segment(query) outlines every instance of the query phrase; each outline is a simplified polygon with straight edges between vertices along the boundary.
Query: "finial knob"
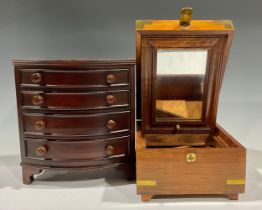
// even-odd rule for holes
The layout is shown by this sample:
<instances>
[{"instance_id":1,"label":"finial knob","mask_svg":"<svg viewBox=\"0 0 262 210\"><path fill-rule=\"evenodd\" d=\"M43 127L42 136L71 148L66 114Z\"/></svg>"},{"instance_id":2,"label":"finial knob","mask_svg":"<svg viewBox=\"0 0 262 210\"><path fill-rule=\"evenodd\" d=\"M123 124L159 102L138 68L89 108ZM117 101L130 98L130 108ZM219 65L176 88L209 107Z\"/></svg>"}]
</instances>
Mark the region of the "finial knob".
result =
<instances>
[{"instance_id":1,"label":"finial knob","mask_svg":"<svg viewBox=\"0 0 262 210\"><path fill-rule=\"evenodd\" d=\"M180 24L181 26L185 26L185 27L190 25L190 23L192 16L192 8L190 7L185 7L181 9L180 14Z\"/></svg>"}]
</instances>

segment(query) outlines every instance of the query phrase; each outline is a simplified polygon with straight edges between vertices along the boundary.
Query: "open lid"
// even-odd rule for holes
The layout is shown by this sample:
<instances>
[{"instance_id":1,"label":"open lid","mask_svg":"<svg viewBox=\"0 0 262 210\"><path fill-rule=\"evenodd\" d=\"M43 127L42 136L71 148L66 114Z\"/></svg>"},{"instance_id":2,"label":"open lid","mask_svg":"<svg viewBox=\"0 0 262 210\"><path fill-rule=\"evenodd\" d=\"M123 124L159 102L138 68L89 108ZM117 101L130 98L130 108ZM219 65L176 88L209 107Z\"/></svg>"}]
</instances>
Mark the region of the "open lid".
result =
<instances>
[{"instance_id":1,"label":"open lid","mask_svg":"<svg viewBox=\"0 0 262 210\"><path fill-rule=\"evenodd\" d=\"M186 134L199 133L206 134L213 133L215 129L218 99L234 28L233 23L229 20L191 20L192 8L183 8L181 12L180 20L139 20L136 22L137 40L137 79L141 89L141 102L142 134L173 134L177 133Z\"/></svg>"}]
</instances>

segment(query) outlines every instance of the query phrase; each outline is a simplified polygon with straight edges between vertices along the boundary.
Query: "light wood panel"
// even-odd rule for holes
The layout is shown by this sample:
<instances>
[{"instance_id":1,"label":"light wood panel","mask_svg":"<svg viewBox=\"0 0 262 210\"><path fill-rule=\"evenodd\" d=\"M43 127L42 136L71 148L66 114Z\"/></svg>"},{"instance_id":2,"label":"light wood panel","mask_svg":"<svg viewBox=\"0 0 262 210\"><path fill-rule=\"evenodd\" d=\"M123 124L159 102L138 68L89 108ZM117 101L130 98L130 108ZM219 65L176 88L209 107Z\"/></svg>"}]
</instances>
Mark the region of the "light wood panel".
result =
<instances>
[{"instance_id":1,"label":"light wood panel","mask_svg":"<svg viewBox=\"0 0 262 210\"><path fill-rule=\"evenodd\" d=\"M245 189L246 152L244 147L234 141L229 135L217 125L217 134L214 134L214 137L226 142L228 146L224 146L219 143L219 146L202 148L195 147L185 148L187 147L178 148L147 148L147 139L143 138L140 132L137 135L136 157L137 161L137 182L138 180L137 190L138 194L147 196L157 195L206 194L235 195L239 193L243 193ZM196 162L188 163L186 160L186 155L193 152L196 156ZM143 184L143 181L148 181Z\"/></svg>"}]
</instances>

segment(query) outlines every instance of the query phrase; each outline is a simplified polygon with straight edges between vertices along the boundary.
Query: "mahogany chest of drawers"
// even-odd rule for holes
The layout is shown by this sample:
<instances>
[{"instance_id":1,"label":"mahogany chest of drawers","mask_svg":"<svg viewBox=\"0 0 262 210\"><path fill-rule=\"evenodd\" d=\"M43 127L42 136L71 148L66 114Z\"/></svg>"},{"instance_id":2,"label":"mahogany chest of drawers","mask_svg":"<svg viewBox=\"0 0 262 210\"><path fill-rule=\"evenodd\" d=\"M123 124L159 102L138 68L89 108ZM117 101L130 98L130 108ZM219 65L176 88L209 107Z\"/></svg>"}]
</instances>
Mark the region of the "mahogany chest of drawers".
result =
<instances>
[{"instance_id":1,"label":"mahogany chest of drawers","mask_svg":"<svg viewBox=\"0 0 262 210\"><path fill-rule=\"evenodd\" d=\"M134 148L135 124L135 86L134 82L135 74L135 61L126 60L112 61L114 60L102 61L61 61L14 61L17 98L17 106L18 112L23 180L24 184L30 184L33 179L33 175L39 173L45 169L88 169L113 167L125 170L130 179L134 174L135 153Z\"/></svg>"}]
</instances>

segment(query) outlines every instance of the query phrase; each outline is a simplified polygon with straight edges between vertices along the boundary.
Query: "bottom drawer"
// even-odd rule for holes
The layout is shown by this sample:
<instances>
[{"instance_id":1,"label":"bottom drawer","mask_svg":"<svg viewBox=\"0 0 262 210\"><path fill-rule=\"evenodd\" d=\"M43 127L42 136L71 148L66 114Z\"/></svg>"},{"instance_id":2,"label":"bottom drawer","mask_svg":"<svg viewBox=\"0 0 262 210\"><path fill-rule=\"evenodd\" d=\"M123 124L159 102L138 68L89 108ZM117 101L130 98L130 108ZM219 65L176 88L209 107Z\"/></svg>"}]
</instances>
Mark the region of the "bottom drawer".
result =
<instances>
[{"instance_id":1,"label":"bottom drawer","mask_svg":"<svg viewBox=\"0 0 262 210\"><path fill-rule=\"evenodd\" d=\"M27 158L40 159L65 160L80 160L95 159L99 159L107 157L123 155L123 156L128 153L128 148L129 138L128 136L122 137L106 139L98 139L90 141L50 141L43 139L25 139L26 149L26 154Z\"/></svg>"}]
</instances>

